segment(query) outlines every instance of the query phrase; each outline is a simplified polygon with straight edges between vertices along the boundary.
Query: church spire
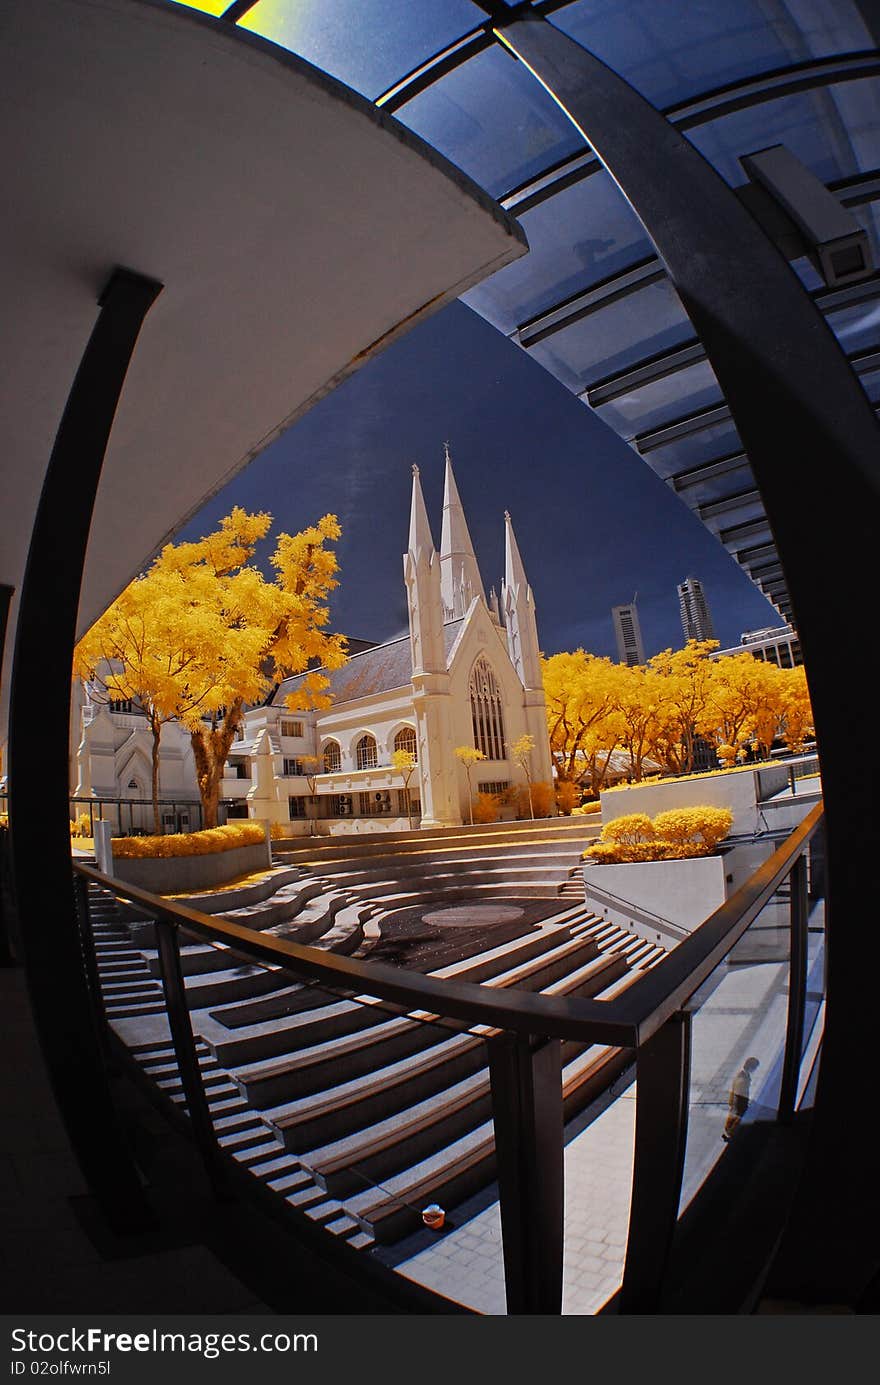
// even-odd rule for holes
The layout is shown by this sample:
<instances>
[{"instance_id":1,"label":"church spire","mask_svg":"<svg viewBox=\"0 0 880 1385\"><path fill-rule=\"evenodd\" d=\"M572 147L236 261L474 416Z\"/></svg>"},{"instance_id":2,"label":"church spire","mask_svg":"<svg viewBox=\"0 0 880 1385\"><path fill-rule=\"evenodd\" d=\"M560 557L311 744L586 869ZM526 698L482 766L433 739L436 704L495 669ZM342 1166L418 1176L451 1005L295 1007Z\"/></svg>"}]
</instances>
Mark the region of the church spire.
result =
<instances>
[{"instance_id":1,"label":"church spire","mask_svg":"<svg viewBox=\"0 0 880 1385\"><path fill-rule=\"evenodd\" d=\"M440 558L441 568L441 588L445 620L457 619L465 614L475 595L485 599L477 562L454 477L447 441L445 445L445 485Z\"/></svg>"},{"instance_id":2,"label":"church spire","mask_svg":"<svg viewBox=\"0 0 880 1385\"><path fill-rule=\"evenodd\" d=\"M435 550L420 482L418 466L412 465L412 491L408 550L403 559L405 584L407 589L412 665L414 674L433 673L446 673L446 662L440 582L440 560Z\"/></svg>"},{"instance_id":3,"label":"church spire","mask_svg":"<svg viewBox=\"0 0 880 1385\"><path fill-rule=\"evenodd\" d=\"M541 687L540 649L538 639L534 598L527 580L509 512L505 511L505 577L502 586L502 602L510 657L524 688L537 689Z\"/></svg>"},{"instance_id":4,"label":"church spire","mask_svg":"<svg viewBox=\"0 0 880 1385\"><path fill-rule=\"evenodd\" d=\"M505 526L505 571L504 586L517 593L521 590L523 595L529 592L529 588L522 560L515 536L509 511L504 511Z\"/></svg>"},{"instance_id":5,"label":"church spire","mask_svg":"<svg viewBox=\"0 0 880 1385\"><path fill-rule=\"evenodd\" d=\"M421 485L418 465L412 465L412 477L413 476L408 550L417 560L420 551L424 550L429 559L434 550L434 545Z\"/></svg>"}]
</instances>

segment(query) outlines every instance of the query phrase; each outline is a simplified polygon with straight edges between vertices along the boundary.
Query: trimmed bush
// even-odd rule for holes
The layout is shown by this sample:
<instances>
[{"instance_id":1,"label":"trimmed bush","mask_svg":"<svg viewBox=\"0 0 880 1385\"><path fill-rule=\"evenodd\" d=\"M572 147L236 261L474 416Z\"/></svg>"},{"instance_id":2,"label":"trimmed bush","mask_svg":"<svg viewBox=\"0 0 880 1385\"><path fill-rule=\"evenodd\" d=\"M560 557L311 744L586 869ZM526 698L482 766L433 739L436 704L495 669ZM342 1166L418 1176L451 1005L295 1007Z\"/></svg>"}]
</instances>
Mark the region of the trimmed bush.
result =
<instances>
[{"instance_id":1,"label":"trimmed bush","mask_svg":"<svg viewBox=\"0 0 880 1385\"><path fill-rule=\"evenodd\" d=\"M604 825L601 834L601 840L616 843L623 846L632 846L653 840L655 834L653 822L646 813L634 813L619 817Z\"/></svg>"},{"instance_id":2,"label":"trimmed bush","mask_svg":"<svg viewBox=\"0 0 880 1385\"><path fill-rule=\"evenodd\" d=\"M691 808L671 810L660 813L652 820L645 814L625 815L604 825L599 842L583 852L583 859L600 863L619 863L686 859L710 854L729 833L734 818L730 809L701 805Z\"/></svg>"},{"instance_id":3,"label":"trimmed bush","mask_svg":"<svg viewBox=\"0 0 880 1385\"><path fill-rule=\"evenodd\" d=\"M191 833L170 834L159 836L112 838L113 856L118 859L166 858L213 854L265 841L265 829L260 823L238 823Z\"/></svg>"},{"instance_id":4,"label":"trimmed bush","mask_svg":"<svg viewBox=\"0 0 880 1385\"><path fill-rule=\"evenodd\" d=\"M479 791L473 800L472 811L474 824L484 824L493 823L499 821L502 804L502 799L500 795Z\"/></svg>"},{"instance_id":5,"label":"trimmed bush","mask_svg":"<svg viewBox=\"0 0 880 1385\"><path fill-rule=\"evenodd\" d=\"M691 808L669 810L656 815L653 821L657 838L676 843L690 843L701 840L710 850L728 835L733 819L730 809L705 805Z\"/></svg>"}]
</instances>

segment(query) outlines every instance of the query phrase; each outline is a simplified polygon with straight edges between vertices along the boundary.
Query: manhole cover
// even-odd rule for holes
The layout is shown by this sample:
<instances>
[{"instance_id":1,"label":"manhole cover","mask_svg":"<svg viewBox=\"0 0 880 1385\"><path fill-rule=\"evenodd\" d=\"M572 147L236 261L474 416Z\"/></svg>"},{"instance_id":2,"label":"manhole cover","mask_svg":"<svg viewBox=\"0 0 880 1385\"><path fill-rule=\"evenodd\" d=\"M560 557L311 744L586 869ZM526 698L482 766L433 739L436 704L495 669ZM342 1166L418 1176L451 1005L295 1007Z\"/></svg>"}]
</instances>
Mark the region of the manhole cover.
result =
<instances>
[{"instance_id":1,"label":"manhole cover","mask_svg":"<svg viewBox=\"0 0 880 1385\"><path fill-rule=\"evenodd\" d=\"M484 904L476 904L445 908L426 913L422 917L423 923L437 927L454 929L483 927L488 925L512 922L524 916L524 911L521 907Z\"/></svg>"}]
</instances>

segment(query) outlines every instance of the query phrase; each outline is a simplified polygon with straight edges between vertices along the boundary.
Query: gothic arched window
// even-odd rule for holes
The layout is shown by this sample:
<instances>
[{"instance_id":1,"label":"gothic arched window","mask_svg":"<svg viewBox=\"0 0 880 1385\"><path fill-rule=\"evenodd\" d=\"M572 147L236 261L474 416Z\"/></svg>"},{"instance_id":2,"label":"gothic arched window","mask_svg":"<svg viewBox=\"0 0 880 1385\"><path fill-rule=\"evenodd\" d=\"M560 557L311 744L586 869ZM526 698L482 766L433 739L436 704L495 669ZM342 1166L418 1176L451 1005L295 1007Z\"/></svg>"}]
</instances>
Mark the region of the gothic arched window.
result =
<instances>
[{"instance_id":1,"label":"gothic arched window","mask_svg":"<svg viewBox=\"0 0 880 1385\"><path fill-rule=\"evenodd\" d=\"M338 772L341 768L341 753L339 744L331 739L325 745L323 749L323 765L325 773L329 773Z\"/></svg>"},{"instance_id":2,"label":"gothic arched window","mask_svg":"<svg viewBox=\"0 0 880 1385\"><path fill-rule=\"evenodd\" d=\"M403 728L396 734L394 742L394 751L408 751L416 763L418 759L418 755L416 734L414 728L408 726Z\"/></svg>"},{"instance_id":3,"label":"gothic arched window","mask_svg":"<svg viewBox=\"0 0 880 1385\"><path fill-rule=\"evenodd\" d=\"M367 769L376 767L378 763L377 744L375 738L369 734L365 734L358 742L356 748L356 763L358 769Z\"/></svg>"},{"instance_id":4,"label":"gothic arched window","mask_svg":"<svg viewBox=\"0 0 880 1385\"><path fill-rule=\"evenodd\" d=\"M470 695L473 726L474 746L483 752L488 760L501 760L505 758L505 739L501 691L488 660L481 656L475 664L470 679Z\"/></svg>"}]
</instances>

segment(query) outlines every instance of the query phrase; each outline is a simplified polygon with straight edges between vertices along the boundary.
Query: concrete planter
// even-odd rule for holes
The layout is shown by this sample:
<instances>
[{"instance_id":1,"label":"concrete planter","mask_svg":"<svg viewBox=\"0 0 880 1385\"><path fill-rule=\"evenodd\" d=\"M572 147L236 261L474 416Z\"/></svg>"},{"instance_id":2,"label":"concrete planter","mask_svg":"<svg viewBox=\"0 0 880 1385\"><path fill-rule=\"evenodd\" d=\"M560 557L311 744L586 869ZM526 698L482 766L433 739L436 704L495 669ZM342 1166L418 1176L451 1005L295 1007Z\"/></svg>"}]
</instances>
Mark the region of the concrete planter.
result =
<instances>
[{"instance_id":1,"label":"concrete planter","mask_svg":"<svg viewBox=\"0 0 880 1385\"><path fill-rule=\"evenodd\" d=\"M661 781L629 786L625 789L607 790L600 793L602 825L621 816L633 813L644 813L653 818L660 812L703 805L729 808L733 814L732 835L754 834L760 827L760 800L784 788L788 781L788 768L784 765L773 765L759 769L743 768L703 778Z\"/></svg>"},{"instance_id":2,"label":"concrete planter","mask_svg":"<svg viewBox=\"0 0 880 1385\"><path fill-rule=\"evenodd\" d=\"M673 946L702 923L727 897L726 871L722 855L679 860L613 864L584 861L583 875L587 905L598 915L666 948Z\"/></svg>"},{"instance_id":3,"label":"concrete planter","mask_svg":"<svg viewBox=\"0 0 880 1385\"><path fill-rule=\"evenodd\" d=\"M183 894L216 887L238 876L268 867L271 863L270 842L264 841L216 853L183 857L114 859L109 872L119 879L157 894Z\"/></svg>"}]
</instances>

